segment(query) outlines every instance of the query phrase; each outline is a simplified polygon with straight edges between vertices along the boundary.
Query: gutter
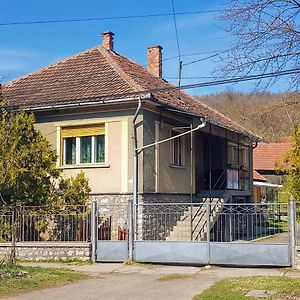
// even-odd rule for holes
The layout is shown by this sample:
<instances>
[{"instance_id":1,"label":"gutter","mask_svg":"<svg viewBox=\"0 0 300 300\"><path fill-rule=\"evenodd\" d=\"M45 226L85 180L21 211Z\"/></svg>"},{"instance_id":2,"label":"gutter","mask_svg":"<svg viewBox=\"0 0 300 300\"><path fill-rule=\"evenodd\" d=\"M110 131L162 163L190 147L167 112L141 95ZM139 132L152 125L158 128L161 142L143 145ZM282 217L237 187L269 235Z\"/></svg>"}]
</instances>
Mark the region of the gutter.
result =
<instances>
[{"instance_id":1,"label":"gutter","mask_svg":"<svg viewBox=\"0 0 300 300\"><path fill-rule=\"evenodd\" d=\"M33 111L43 111L47 110L66 109L75 108L85 106L96 106L100 104L104 104L102 105L109 104L118 104L135 103L140 99L146 100L150 100L152 97L150 93L148 93L141 96L139 96L139 98L135 97L118 99L105 100L91 101L81 102L66 104L49 105L45 106L32 107L24 108L23 110L28 112Z\"/></svg>"},{"instance_id":2,"label":"gutter","mask_svg":"<svg viewBox=\"0 0 300 300\"><path fill-rule=\"evenodd\" d=\"M100 99L96 101L89 101L65 104L50 105L24 108L23 110L27 112L49 111L50 110L65 109L76 108L86 106L92 107L100 104L104 105L115 104L121 104L136 103L139 99L144 100L153 104L160 105L164 108L171 111L189 115L190 116L200 117L204 118L204 116L200 116L196 114L182 110L176 106L153 98L152 94L148 92L148 93L138 96L128 98L114 99L109 100ZM263 138L259 136L251 135L238 130L234 130L218 122L215 122L209 119L206 119L209 123L237 133L242 134L255 142L260 142ZM14 109L19 109L19 106Z\"/></svg>"}]
</instances>

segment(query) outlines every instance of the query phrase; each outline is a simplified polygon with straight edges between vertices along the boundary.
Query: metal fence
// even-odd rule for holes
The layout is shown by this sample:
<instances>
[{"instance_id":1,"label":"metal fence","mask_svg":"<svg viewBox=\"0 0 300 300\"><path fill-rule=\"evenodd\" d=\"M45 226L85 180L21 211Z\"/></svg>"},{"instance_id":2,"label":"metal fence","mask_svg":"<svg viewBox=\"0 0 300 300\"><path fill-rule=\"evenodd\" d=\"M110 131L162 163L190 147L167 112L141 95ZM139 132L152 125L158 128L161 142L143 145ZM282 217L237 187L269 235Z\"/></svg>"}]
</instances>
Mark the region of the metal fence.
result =
<instances>
[{"instance_id":1,"label":"metal fence","mask_svg":"<svg viewBox=\"0 0 300 300\"><path fill-rule=\"evenodd\" d=\"M89 206L18 206L13 208L5 207L0 207L0 242L11 242L13 239L17 242L58 241L62 242L66 241L75 242L85 242L90 240L91 230L91 210Z\"/></svg>"},{"instance_id":2,"label":"metal fence","mask_svg":"<svg viewBox=\"0 0 300 300\"><path fill-rule=\"evenodd\" d=\"M137 204L137 240L186 241L236 242L281 243L287 243L289 238L289 228L288 204L284 203L267 203L263 204L243 203L224 203L213 200L207 203L189 204L184 204L180 203L174 204Z\"/></svg>"},{"instance_id":3,"label":"metal fence","mask_svg":"<svg viewBox=\"0 0 300 300\"><path fill-rule=\"evenodd\" d=\"M115 241L120 240L127 240L128 236L128 220L127 216L129 207L128 204L121 204L117 205L107 204L97 204L97 236L99 241L107 241L111 240Z\"/></svg>"},{"instance_id":4,"label":"metal fence","mask_svg":"<svg viewBox=\"0 0 300 300\"><path fill-rule=\"evenodd\" d=\"M296 215L296 234L295 238L296 240L296 244L299 248L300 246L300 204L298 201L295 205Z\"/></svg>"}]
</instances>

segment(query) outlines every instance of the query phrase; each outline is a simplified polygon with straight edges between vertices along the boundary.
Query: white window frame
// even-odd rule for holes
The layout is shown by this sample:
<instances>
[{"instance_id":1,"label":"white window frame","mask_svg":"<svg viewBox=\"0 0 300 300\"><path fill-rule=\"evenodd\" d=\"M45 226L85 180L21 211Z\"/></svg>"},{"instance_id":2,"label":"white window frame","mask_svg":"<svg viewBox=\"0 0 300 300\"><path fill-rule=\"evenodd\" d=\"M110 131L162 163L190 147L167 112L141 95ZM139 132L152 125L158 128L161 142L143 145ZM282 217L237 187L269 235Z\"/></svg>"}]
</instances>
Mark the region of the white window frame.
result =
<instances>
[{"instance_id":1,"label":"white window frame","mask_svg":"<svg viewBox=\"0 0 300 300\"><path fill-rule=\"evenodd\" d=\"M175 161L175 141L178 139L175 139L171 140L171 152L170 150L171 158L171 166L174 167L185 167L185 151L184 153L185 147L185 138L186 137L182 136L178 138L180 141L180 151L181 159L180 164L177 164ZM170 137L172 137L175 132L175 134L179 134L181 133L173 130L171 130L170 133Z\"/></svg>"},{"instance_id":2,"label":"white window frame","mask_svg":"<svg viewBox=\"0 0 300 300\"><path fill-rule=\"evenodd\" d=\"M66 138L63 138L63 147L62 151L63 157L63 166L68 166L87 165L101 165L106 164L107 156L107 145L106 147L107 139L106 134L104 134L104 144L105 142L104 151L104 161L102 162L96 162L96 136L91 136L92 138L91 143L91 162L89 163L82 163L80 162L81 156L81 140L80 142L81 137L75 137L76 139L76 146L75 165L66 164Z\"/></svg>"}]
</instances>

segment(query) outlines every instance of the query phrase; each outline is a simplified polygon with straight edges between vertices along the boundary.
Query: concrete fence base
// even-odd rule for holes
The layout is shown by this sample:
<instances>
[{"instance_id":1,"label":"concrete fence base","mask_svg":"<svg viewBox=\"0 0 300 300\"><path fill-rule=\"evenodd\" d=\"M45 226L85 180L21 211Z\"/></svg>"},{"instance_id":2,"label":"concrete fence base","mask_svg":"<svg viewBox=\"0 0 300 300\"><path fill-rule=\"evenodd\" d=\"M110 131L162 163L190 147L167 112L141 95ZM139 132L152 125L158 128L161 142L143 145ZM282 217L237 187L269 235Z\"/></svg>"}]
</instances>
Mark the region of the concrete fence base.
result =
<instances>
[{"instance_id":1,"label":"concrete fence base","mask_svg":"<svg viewBox=\"0 0 300 300\"><path fill-rule=\"evenodd\" d=\"M79 242L21 242L16 244L16 258L21 260L36 261L51 260L56 261L61 260L78 259L84 261L90 260L91 254L91 243ZM0 243L0 259L8 256L11 250L11 243Z\"/></svg>"}]
</instances>

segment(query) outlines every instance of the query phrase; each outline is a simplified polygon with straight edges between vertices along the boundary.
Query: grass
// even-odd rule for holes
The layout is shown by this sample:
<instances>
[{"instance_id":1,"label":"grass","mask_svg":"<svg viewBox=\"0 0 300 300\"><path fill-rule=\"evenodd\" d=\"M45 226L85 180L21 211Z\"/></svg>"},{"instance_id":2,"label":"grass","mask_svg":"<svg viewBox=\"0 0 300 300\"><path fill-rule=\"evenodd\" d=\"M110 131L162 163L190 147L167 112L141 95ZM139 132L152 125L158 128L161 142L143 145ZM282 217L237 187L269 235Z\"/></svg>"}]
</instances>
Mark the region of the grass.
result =
<instances>
[{"instance_id":1,"label":"grass","mask_svg":"<svg viewBox=\"0 0 300 300\"><path fill-rule=\"evenodd\" d=\"M158 279L160 281L166 281L179 280L186 279L194 277L194 275L186 274L179 274L173 273L175 274L170 274L163 276Z\"/></svg>"},{"instance_id":2,"label":"grass","mask_svg":"<svg viewBox=\"0 0 300 300\"><path fill-rule=\"evenodd\" d=\"M271 276L267 277L257 276L255 277L248 277L232 279L228 279L220 281L215 284L211 287L200 294L194 297L194 300L233 300L254 299L258 298L247 297L245 296L249 291L254 290L261 290L274 291L277 293L271 297L266 299L298 299L300 296L300 278L293 278L282 276Z\"/></svg>"},{"instance_id":3,"label":"grass","mask_svg":"<svg viewBox=\"0 0 300 300\"><path fill-rule=\"evenodd\" d=\"M127 266L133 266L148 267L153 267L154 265L150 263L144 263L138 262L131 260L127 260L123 261L123 264Z\"/></svg>"},{"instance_id":4,"label":"grass","mask_svg":"<svg viewBox=\"0 0 300 300\"><path fill-rule=\"evenodd\" d=\"M73 271L65 269L56 269L33 267L28 267L16 265L14 266L6 264L0 267L0 296L15 294L28 291L37 289L53 287L59 285L87 278L87 275L81 273L77 273Z\"/></svg>"},{"instance_id":5,"label":"grass","mask_svg":"<svg viewBox=\"0 0 300 300\"><path fill-rule=\"evenodd\" d=\"M281 221L277 220L270 220L269 223L270 226L277 229L275 230L278 232L287 232L289 230L289 226L288 221L280 220Z\"/></svg>"},{"instance_id":6,"label":"grass","mask_svg":"<svg viewBox=\"0 0 300 300\"><path fill-rule=\"evenodd\" d=\"M26 263L56 263L70 265L88 265L92 264L92 261L90 260L83 260L75 258L73 259L69 259L51 260L38 260L34 261L24 260L19 260L18 258L17 262Z\"/></svg>"}]
</instances>

